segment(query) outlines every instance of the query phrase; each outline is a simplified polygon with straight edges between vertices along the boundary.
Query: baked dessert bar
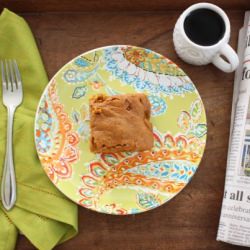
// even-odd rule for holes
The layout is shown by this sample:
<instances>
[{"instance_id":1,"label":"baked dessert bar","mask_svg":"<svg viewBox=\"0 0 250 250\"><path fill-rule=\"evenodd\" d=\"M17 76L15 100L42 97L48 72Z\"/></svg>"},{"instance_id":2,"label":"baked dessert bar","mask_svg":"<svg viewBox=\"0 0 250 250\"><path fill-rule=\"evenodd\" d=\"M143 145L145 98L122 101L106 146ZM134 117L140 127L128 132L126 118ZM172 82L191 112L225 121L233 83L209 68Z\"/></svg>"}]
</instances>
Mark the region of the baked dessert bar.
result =
<instances>
[{"instance_id":1,"label":"baked dessert bar","mask_svg":"<svg viewBox=\"0 0 250 250\"><path fill-rule=\"evenodd\" d=\"M153 140L152 125L150 122L150 110L151 108L150 103L146 95L141 93L136 94L129 94L110 96L106 96L101 94L95 96L90 99L90 125L91 131L90 148L92 152L97 153L119 152L126 151L142 151L151 149L153 146Z\"/></svg>"}]
</instances>

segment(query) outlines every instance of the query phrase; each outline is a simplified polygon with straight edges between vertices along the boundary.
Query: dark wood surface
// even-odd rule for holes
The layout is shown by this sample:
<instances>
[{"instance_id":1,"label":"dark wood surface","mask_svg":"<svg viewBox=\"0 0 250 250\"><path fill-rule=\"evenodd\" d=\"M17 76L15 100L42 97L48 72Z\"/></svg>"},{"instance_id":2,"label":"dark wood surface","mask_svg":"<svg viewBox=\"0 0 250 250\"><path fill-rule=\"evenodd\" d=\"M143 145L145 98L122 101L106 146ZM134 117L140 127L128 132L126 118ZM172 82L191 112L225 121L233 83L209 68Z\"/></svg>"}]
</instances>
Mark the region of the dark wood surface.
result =
<instances>
[{"instance_id":1,"label":"dark wood surface","mask_svg":"<svg viewBox=\"0 0 250 250\"><path fill-rule=\"evenodd\" d=\"M161 53L176 62L191 78L196 85L203 99L207 113L208 127L208 139L204 157L197 172L191 182L181 193L168 203L154 210L134 216L121 217L101 214L79 207L79 234L73 239L57 247L56 250L93 250L199 250L234 250L243 248L215 241L219 219L224 185L231 107L233 84L233 74L227 74L220 71L211 65L199 67L191 66L178 59L173 47L172 38L173 27L180 13L179 11L168 11L166 12L125 12L87 13L27 14L23 15L29 23L35 35L50 78L65 63L80 53L96 47L115 44L128 44L146 47ZM238 32L243 22L244 11L228 11L232 26L231 44L235 49L237 41ZM31 250L35 248L22 236L18 239L17 250Z\"/></svg>"},{"instance_id":2,"label":"dark wood surface","mask_svg":"<svg viewBox=\"0 0 250 250\"><path fill-rule=\"evenodd\" d=\"M120 10L127 11L155 11L178 10L182 10L194 3L202 2L198 0L175 0L171 1L167 0L0 0L0 8L5 7L11 8L15 11L24 12L45 12L74 11L78 12L83 11L98 11L102 10L109 11L116 11ZM223 8L230 9L246 9L250 7L250 0L207 0L203 2L210 2L218 5Z\"/></svg>"}]
</instances>

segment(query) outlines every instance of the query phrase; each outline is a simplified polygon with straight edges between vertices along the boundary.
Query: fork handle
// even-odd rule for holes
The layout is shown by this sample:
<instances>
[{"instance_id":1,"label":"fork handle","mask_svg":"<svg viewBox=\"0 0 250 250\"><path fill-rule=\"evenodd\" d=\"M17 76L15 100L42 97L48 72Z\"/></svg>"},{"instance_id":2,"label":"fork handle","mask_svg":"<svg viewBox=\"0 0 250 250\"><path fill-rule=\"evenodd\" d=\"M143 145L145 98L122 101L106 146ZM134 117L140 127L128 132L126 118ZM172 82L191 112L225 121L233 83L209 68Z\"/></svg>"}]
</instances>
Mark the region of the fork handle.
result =
<instances>
[{"instance_id":1,"label":"fork handle","mask_svg":"<svg viewBox=\"0 0 250 250\"><path fill-rule=\"evenodd\" d=\"M8 107L7 133L6 142L7 140L6 149L5 160L4 164L2 181L1 192L1 196L3 205L6 210L10 210L14 205L16 200L16 183L14 166L13 161L12 139L13 129L13 119L14 117L15 107Z\"/></svg>"}]
</instances>

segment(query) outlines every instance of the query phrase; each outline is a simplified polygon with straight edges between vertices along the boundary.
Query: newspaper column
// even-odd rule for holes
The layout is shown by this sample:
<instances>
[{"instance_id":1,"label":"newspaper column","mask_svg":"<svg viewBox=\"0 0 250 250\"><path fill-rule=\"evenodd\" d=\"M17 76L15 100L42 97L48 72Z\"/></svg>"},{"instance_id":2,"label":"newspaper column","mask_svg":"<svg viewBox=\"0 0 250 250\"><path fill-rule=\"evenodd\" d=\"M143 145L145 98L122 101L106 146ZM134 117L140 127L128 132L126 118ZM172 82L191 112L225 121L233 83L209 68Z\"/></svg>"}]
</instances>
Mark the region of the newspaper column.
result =
<instances>
[{"instance_id":1,"label":"newspaper column","mask_svg":"<svg viewBox=\"0 0 250 250\"><path fill-rule=\"evenodd\" d=\"M246 47L243 62L242 74L238 97L235 110L233 126L229 150L228 156L226 177L223 201L217 237L217 240L226 242L237 245L250 246L250 21L249 19L247 32Z\"/></svg>"}]
</instances>

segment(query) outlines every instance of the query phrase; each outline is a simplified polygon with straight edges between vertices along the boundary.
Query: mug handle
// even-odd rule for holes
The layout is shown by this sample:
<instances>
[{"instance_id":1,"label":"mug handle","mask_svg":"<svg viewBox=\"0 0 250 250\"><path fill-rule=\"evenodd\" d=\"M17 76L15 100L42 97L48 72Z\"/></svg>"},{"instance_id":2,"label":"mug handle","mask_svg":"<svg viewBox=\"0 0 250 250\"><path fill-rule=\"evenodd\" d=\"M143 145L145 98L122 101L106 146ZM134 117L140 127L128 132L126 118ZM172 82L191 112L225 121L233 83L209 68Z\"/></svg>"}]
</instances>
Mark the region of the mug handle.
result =
<instances>
[{"instance_id":1,"label":"mug handle","mask_svg":"<svg viewBox=\"0 0 250 250\"><path fill-rule=\"evenodd\" d=\"M236 53L232 48L230 45L227 44L223 46L217 55L213 58L212 63L217 67L223 71L229 73L229 72L233 72L237 67L239 64L239 59ZM228 62L224 60L221 56L222 54L228 61Z\"/></svg>"}]
</instances>

